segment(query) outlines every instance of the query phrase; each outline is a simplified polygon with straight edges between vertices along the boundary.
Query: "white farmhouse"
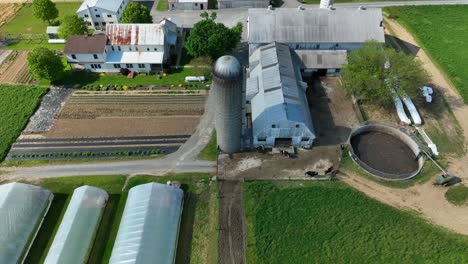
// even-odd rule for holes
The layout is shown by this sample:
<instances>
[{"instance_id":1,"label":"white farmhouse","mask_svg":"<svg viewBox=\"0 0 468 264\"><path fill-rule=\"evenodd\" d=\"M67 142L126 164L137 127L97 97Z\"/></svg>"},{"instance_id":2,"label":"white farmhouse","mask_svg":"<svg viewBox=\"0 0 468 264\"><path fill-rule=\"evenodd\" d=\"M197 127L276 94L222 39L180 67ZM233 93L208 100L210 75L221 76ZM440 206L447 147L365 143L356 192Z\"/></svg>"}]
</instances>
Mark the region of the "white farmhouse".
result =
<instances>
[{"instance_id":1,"label":"white farmhouse","mask_svg":"<svg viewBox=\"0 0 468 264\"><path fill-rule=\"evenodd\" d=\"M74 68L90 70L96 72L118 72L123 68L138 72L145 72L161 70L164 63L168 62L170 56L174 51L177 40L177 25L168 20L163 20L158 24L110 24L106 25L106 33L101 35L86 36L82 35L78 36L71 36L68 40L64 52L68 61Z\"/></svg>"},{"instance_id":2,"label":"white farmhouse","mask_svg":"<svg viewBox=\"0 0 468 264\"><path fill-rule=\"evenodd\" d=\"M306 94L307 84L302 81L300 70L296 65L296 58L287 45L276 43L271 43L255 50L249 58L249 75L247 79L246 91L247 109L251 109L247 116L250 116L252 123L253 144L256 148L260 146L267 147L290 146L305 148L311 148L315 137L313 125Z\"/></svg>"},{"instance_id":3,"label":"white farmhouse","mask_svg":"<svg viewBox=\"0 0 468 264\"><path fill-rule=\"evenodd\" d=\"M208 8L208 0L168 0L169 6L169 10L207 10Z\"/></svg>"},{"instance_id":4,"label":"white farmhouse","mask_svg":"<svg viewBox=\"0 0 468 264\"><path fill-rule=\"evenodd\" d=\"M119 23L123 11L130 0L84 0L79 8L76 13L79 17L83 18L89 27L98 30L104 30L107 24L112 24Z\"/></svg>"}]
</instances>

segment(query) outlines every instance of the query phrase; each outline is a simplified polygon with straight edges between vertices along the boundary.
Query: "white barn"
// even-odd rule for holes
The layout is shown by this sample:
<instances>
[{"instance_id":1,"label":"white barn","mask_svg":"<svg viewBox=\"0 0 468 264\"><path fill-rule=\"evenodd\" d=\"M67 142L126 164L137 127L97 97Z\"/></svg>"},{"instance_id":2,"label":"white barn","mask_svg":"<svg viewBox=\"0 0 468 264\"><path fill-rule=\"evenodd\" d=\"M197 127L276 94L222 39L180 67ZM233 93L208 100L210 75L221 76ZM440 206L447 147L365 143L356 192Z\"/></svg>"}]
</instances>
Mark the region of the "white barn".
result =
<instances>
[{"instance_id":1,"label":"white barn","mask_svg":"<svg viewBox=\"0 0 468 264\"><path fill-rule=\"evenodd\" d=\"M177 26L172 22L168 20L164 20L157 24L107 24L105 35L82 36L71 36L67 41L64 52L68 61L73 67L78 68L85 69L96 72L118 72L123 68L138 72L148 72L154 70L161 70L164 64L170 59L170 54L174 51L177 40Z\"/></svg>"},{"instance_id":2,"label":"white barn","mask_svg":"<svg viewBox=\"0 0 468 264\"><path fill-rule=\"evenodd\" d=\"M127 5L130 0L84 0L79 8L76 13L79 17L83 18L89 27L98 30L104 30L107 24L112 24L119 23L123 11Z\"/></svg>"},{"instance_id":3,"label":"white barn","mask_svg":"<svg viewBox=\"0 0 468 264\"><path fill-rule=\"evenodd\" d=\"M292 146L304 148L311 148L315 137L312 120L306 96L307 83L303 83L299 67L296 67L297 62L290 49L286 44L272 43L255 50L249 57L249 75L247 79L246 97L247 103L247 109L251 109L253 143L254 147L262 146L267 147L288 146Z\"/></svg>"},{"instance_id":4,"label":"white barn","mask_svg":"<svg viewBox=\"0 0 468 264\"><path fill-rule=\"evenodd\" d=\"M169 10L207 10L208 8L208 0L168 0L169 6Z\"/></svg>"},{"instance_id":5,"label":"white barn","mask_svg":"<svg viewBox=\"0 0 468 264\"><path fill-rule=\"evenodd\" d=\"M383 43L385 42L381 9L373 8L364 10L358 9L326 9L322 8L306 9L280 8L275 10L265 9L249 9L247 31L250 55L259 47L274 42L282 43L297 51L300 58L306 61L302 66L327 63L334 64L322 68L327 69L332 66L337 66L341 67L346 61L346 53L361 47L366 41L373 40Z\"/></svg>"}]
</instances>

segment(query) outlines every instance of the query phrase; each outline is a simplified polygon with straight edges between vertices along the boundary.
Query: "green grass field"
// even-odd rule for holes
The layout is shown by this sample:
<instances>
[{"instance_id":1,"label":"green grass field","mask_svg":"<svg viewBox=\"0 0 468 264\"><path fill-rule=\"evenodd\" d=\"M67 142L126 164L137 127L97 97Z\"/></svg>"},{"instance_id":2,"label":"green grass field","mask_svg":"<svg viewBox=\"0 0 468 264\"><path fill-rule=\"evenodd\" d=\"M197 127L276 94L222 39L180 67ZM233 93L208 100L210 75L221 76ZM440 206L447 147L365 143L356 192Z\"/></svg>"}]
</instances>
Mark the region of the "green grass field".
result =
<instances>
[{"instance_id":1,"label":"green grass field","mask_svg":"<svg viewBox=\"0 0 468 264\"><path fill-rule=\"evenodd\" d=\"M169 5L168 0L159 0L157 4L156 9L159 11L167 11L169 9Z\"/></svg>"},{"instance_id":2,"label":"green grass field","mask_svg":"<svg viewBox=\"0 0 468 264\"><path fill-rule=\"evenodd\" d=\"M49 89L41 87L25 86L21 85L17 86L7 85L0 85L0 112L2 113L0 116L0 160L4 159L11 145L17 138L20 134L38 105L41 98L47 91Z\"/></svg>"},{"instance_id":3,"label":"green grass field","mask_svg":"<svg viewBox=\"0 0 468 264\"><path fill-rule=\"evenodd\" d=\"M406 27L413 35L421 46L456 87L464 99L464 103L468 103L468 66L467 68L468 54L467 44L468 34L468 15L468 6L464 5L455 5L453 6L424 6L402 7L391 7L383 9L392 17L397 17L397 21Z\"/></svg>"},{"instance_id":4,"label":"green grass field","mask_svg":"<svg viewBox=\"0 0 468 264\"><path fill-rule=\"evenodd\" d=\"M7 24L1 28L0 27L0 32L3 32L13 34L46 34L47 23L40 20L36 18L32 15L32 6L25 4L18 12L14 18ZM66 3L56 3L56 6L59 12L59 16L58 21L65 15L74 14L81 4L81 2L70 2Z\"/></svg>"},{"instance_id":5,"label":"green grass field","mask_svg":"<svg viewBox=\"0 0 468 264\"><path fill-rule=\"evenodd\" d=\"M468 237L452 233L444 229L434 226L415 214L405 211L401 211L378 202L339 182L252 182L244 184L244 197L247 222L247 263L334 263L468 263Z\"/></svg>"},{"instance_id":6,"label":"green grass field","mask_svg":"<svg viewBox=\"0 0 468 264\"><path fill-rule=\"evenodd\" d=\"M36 184L54 192L55 198L35 241L27 257L26 263L42 263L52 242L73 191L77 187L84 185L96 186L107 191L110 196L102 217L101 224L96 234L96 238L90 253L89 263L108 263L126 201L128 190L134 186L150 182L156 182L165 183L169 180L177 180L183 184L184 194L184 207L179 236L179 242L176 263L217 263L218 229L218 209L217 186L209 181L210 176L206 174L193 174L181 174L161 177L149 176L140 176L132 177L124 188L126 177L121 175L97 176L84 176L44 179Z\"/></svg>"},{"instance_id":7,"label":"green grass field","mask_svg":"<svg viewBox=\"0 0 468 264\"><path fill-rule=\"evenodd\" d=\"M212 161L216 161L217 157L217 146L216 131L213 131L212 135L210 140L203 150L201 151L197 157L197 159Z\"/></svg>"},{"instance_id":8,"label":"green grass field","mask_svg":"<svg viewBox=\"0 0 468 264\"><path fill-rule=\"evenodd\" d=\"M449 189L445 194L446 199L453 204L457 205L458 206L468 205L468 187L464 185L459 184L459 185L452 187L449 188Z\"/></svg>"}]
</instances>

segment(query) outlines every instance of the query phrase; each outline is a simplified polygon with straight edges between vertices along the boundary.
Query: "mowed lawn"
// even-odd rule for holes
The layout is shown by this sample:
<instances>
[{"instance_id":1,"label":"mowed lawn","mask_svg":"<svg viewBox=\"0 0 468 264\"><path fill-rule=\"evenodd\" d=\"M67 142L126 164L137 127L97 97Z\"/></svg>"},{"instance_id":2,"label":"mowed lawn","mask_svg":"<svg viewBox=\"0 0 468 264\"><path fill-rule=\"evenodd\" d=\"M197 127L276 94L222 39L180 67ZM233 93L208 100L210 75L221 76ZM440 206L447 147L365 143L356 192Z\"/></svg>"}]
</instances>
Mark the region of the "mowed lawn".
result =
<instances>
[{"instance_id":1,"label":"mowed lawn","mask_svg":"<svg viewBox=\"0 0 468 264\"><path fill-rule=\"evenodd\" d=\"M4 27L0 28L0 32L4 32L14 34L46 34L47 23L40 20L36 18L32 15L32 9L31 5L25 4L18 12L14 18L7 24ZM56 3L56 6L59 12L59 16L58 21L65 15L74 14L81 4L81 2L70 2L66 3Z\"/></svg>"},{"instance_id":2,"label":"mowed lawn","mask_svg":"<svg viewBox=\"0 0 468 264\"><path fill-rule=\"evenodd\" d=\"M435 62L443 71L458 89L464 100L465 104L468 103L468 18L468 6L464 5L448 6L423 6L401 7L393 7L385 8L385 11L392 16L397 17L397 21L403 25L411 32L418 42Z\"/></svg>"},{"instance_id":3,"label":"mowed lawn","mask_svg":"<svg viewBox=\"0 0 468 264\"><path fill-rule=\"evenodd\" d=\"M48 90L47 88L40 87L17 85L19 86L7 85L0 85L0 113L1 111L0 120L0 161L4 159L12 144L17 138L23 130L29 119L36 109L42 97Z\"/></svg>"},{"instance_id":4,"label":"mowed lawn","mask_svg":"<svg viewBox=\"0 0 468 264\"><path fill-rule=\"evenodd\" d=\"M101 224L96 234L96 238L90 253L88 263L108 263L124 209L129 189L134 186L150 182L156 182L165 183L169 180L176 180L182 183L182 187L184 191L184 206L179 235L176 263L217 264L218 228L218 210L217 185L209 181L211 175L205 174L188 173L161 177L153 176L137 176L129 179L125 186L126 176L122 175L92 176L84 176L44 179L34 183L50 190L54 193L54 199L50 209L26 259L25 263L43 263L68 204L74 189L83 185L95 186L106 190L110 196L102 217Z\"/></svg>"},{"instance_id":5,"label":"mowed lawn","mask_svg":"<svg viewBox=\"0 0 468 264\"><path fill-rule=\"evenodd\" d=\"M247 263L289 264L300 263L447 263L468 263L468 236L457 235L446 230L432 225L413 213L398 210L371 199L359 192L339 182L251 182L244 185L244 196L247 221Z\"/></svg>"}]
</instances>

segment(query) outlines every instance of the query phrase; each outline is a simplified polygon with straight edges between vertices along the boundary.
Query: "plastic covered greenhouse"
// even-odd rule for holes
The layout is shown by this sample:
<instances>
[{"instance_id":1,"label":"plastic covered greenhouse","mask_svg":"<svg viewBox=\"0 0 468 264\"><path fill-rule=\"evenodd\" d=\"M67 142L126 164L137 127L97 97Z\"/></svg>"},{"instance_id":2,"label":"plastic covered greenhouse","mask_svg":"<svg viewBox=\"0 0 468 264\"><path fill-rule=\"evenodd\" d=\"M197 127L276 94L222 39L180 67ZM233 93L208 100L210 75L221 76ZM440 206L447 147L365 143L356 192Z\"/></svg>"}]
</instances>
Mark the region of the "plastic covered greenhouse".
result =
<instances>
[{"instance_id":1,"label":"plastic covered greenhouse","mask_svg":"<svg viewBox=\"0 0 468 264\"><path fill-rule=\"evenodd\" d=\"M0 263L4 264L15 263L22 263L36 235L49 208L53 198L53 194L48 190L37 186L15 182L2 185L0 185Z\"/></svg>"},{"instance_id":2,"label":"plastic covered greenhouse","mask_svg":"<svg viewBox=\"0 0 468 264\"><path fill-rule=\"evenodd\" d=\"M130 189L109 263L114 264L148 263L169 264L174 263L175 259L179 226L182 212L183 200L183 191L179 188L157 183L149 183L133 187Z\"/></svg>"},{"instance_id":3,"label":"plastic covered greenhouse","mask_svg":"<svg viewBox=\"0 0 468 264\"><path fill-rule=\"evenodd\" d=\"M48 264L57 263L86 263L93 243L98 226L108 198L108 194L104 190L90 186L82 186L74 190L70 201L48 253L44 263Z\"/></svg>"}]
</instances>

